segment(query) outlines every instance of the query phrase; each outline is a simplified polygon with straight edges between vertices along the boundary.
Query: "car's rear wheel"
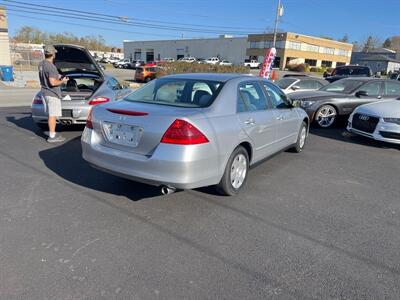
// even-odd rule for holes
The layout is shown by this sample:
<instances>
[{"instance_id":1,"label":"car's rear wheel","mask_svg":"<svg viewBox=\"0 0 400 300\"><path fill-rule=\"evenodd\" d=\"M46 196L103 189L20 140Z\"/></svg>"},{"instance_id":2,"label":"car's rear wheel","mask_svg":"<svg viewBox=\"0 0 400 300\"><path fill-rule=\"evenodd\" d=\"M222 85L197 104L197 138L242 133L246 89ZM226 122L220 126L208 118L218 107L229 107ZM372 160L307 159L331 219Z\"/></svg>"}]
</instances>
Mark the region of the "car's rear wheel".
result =
<instances>
[{"instance_id":1,"label":"car's rear wheel","mask_svg":"<svg viewBox=\"0 0 400 300\"><path fill-rule=\"evenodd\" d=\"M307 136L307 126L306 122L303 121L300 128L298 136L297 141L293 148L294 152L299 153L302 151L305 145L306 140Z\"/></svg>"},{"instance_id":2,"label":"car's rear wheel","mask_svg":"<svg viewBox=\"0 0 400 300\"><path fill-rule=\"evenodd\" d=\"M335 121L337 116L337 112L335 108L331 105L322 105L317 111L314 118L315 123L319 125L320 127L325 128L332 126Z\"/></svg>"},{"instance_id":3,"label":"car's rear wheel","mask_svg":"<svg viewBox=\"0 0 400 300\"><path fill-rule=\"evenodd\" d=\"M237 195L242 188L246 183L249 167L249 156L245 148L239 146L234 150L229 159L225 169L224 174L220 182L216 187L218 192L223 195L232 196Z\"/></svg>"}]
</instances>

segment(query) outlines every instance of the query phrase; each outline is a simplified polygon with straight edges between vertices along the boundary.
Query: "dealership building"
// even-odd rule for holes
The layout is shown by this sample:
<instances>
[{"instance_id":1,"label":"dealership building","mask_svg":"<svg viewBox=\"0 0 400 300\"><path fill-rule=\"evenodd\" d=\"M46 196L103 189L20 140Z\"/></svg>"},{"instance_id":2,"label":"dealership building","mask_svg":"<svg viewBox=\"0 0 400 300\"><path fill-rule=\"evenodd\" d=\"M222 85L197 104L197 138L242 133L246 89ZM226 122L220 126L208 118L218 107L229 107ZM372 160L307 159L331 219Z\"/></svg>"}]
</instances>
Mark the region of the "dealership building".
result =
<instances>
[{"instance_id":1,"label":"dealership building","mask_svg":"<svg viewBox=\"0 0 400 300\"><path fill-rule=\"evenodd\" d=\"M172 58L177 59L185 57L194 57L199 58L218 57L222 59L228 60L235 64L243 63L246 56L247 37L235 37L224 35L222 35L218 38L181 39L175 40L134 41L124 41L124 57L133 60L141 60L146 61L161 60L164 58Z\"/></svg>"},{"instance_id":2,"label":"dealership building","mask_svg":"<svg viewBox=\"0 0 400 300\"><path fill-rule=\"evenodd\" d=\"M9 41L7 20L6 11L4 7L0 6L0 65L11 65L10 45Z\"/></svg>"},{"instance_id":3,"label":"dealership building","mask_svg":"<svg viewBox=\"0 0 400 300\"><path fill-rule=\"evenodd\" d=\"M217 38L182 39L176 40L134 41L124 41L124 57L133 60L142 60L147 61L160 60L167 57L177 59L190 56L198 58L206 58L215 56L220 58L228 60L235 64L239 64L243 63L245 59L255 59L262 62L265 54L265 50L273 46L273 34L251 34L246 37L233 37L224 35ZM334 67L349 64L350 62L353 44L345 43L327 39L288 32L283 33L278 33L276 45L277 51L277 56L275 60L275 66L283 69L292 64L298 64L305 63L311 66L318 66Z\"/></svg>"},{"instance_id":4,"label":"dealership building","mask_svg":"<svg viewBox=\"0 0 400 300\"><path fill-rule=\"evenodd\" d=\"M287 32L282 33L278 33L276 44L277 54L274 67L282 69L286 68L291 64L300 64L304 63L310 66L321 67L321 66L334 67L342 65L346 65L350 63L353 45L349 43L345 43L328 39ZM245 55L252 59L263 59L266 49L270 48L273 44L273 34L250 34L248 37L248 47Z\"/></svg>"}]
</instances>

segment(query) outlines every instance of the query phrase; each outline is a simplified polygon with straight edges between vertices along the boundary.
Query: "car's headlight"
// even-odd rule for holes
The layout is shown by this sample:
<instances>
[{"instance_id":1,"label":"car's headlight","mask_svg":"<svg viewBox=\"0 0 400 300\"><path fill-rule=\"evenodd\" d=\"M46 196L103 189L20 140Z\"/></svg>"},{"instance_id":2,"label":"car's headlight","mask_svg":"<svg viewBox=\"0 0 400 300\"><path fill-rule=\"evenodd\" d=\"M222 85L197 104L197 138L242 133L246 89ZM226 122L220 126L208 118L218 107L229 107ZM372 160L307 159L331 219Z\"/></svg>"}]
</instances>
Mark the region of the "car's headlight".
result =
<instances>
[{"instance_id":1,"label":"car's headlight","mask_svg":"<svg viewBox=\"0 0 400 300\"><path fill-rule=\"evenodd\" d=\"M384 122L390 123L394 123L400 125L400 118L384 118Z\"/></svg>"},{"instance_id":2,"label":"car's headlight","mask_svg":"<svg viewBox=\"0 0 400 300\"><path fill-rule=\"evenodd\" d=\"M311 106L316 102L312 101L302 100L304 101L300 101L300 104L302 108L307 108Z\"/></svg>"}]
</instances>

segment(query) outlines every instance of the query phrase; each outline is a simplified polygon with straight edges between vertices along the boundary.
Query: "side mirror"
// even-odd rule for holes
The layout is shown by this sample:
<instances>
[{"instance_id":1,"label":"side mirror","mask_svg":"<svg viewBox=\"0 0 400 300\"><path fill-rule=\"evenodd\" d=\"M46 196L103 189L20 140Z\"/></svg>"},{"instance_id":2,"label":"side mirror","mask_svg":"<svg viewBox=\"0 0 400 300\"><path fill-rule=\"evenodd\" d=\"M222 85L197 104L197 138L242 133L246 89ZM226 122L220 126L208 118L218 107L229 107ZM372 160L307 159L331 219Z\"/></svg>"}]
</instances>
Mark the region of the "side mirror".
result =
<instances>
[{"instance_id":1,"label":"side mirror","mask_svg":"<svg viewBox=\"0 0 400 300\"><path fill-rule=\"evenodd\" d=\"M292 86L291 89L295 91L300 89L300 87L296 85Z\"/></svg>"},{"instance_id":2,"label":"side mirror","mask_svg":"<svg viewBox=\"0 0 400 300\"><path fill-rule=\"evenodd\" d=\"M367 96L368 96L368 93L366 91L360 90L361 91L357 91L355 94L356 97Z\"/></svg>"},{"instance_id":3,"label":"side mirror","mask_svg":"<svg viewBox=\"0 0 400 300\"><path fill-rule=\"evenodd\" d=\"M287 97L285 97L284 100L287 105L291 107L294 107L294 104L292 99Z\"/></svg>"}]
</instances>

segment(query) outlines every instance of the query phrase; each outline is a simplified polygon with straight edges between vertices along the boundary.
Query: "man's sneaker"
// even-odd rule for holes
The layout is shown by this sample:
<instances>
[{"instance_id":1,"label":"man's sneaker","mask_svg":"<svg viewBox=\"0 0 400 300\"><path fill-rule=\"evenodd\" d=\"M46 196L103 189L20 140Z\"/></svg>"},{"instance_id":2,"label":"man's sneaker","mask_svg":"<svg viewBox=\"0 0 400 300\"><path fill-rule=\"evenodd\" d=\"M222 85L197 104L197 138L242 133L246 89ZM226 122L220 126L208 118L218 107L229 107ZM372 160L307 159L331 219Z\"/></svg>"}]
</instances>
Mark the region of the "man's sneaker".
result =
<instances>
[{"instance_id":1,"label":"man's sneaker","mask_svg":"<svg viewBox=\"0 0 400 300\"><path fill-rule=\"evenodd\" d=\"M59 134L56 135L56 136L52 138L50 136L47 140L47 142L52 143L58 143L66 141L64 140L66 139Z\"/></svg>"}]
</instances>

